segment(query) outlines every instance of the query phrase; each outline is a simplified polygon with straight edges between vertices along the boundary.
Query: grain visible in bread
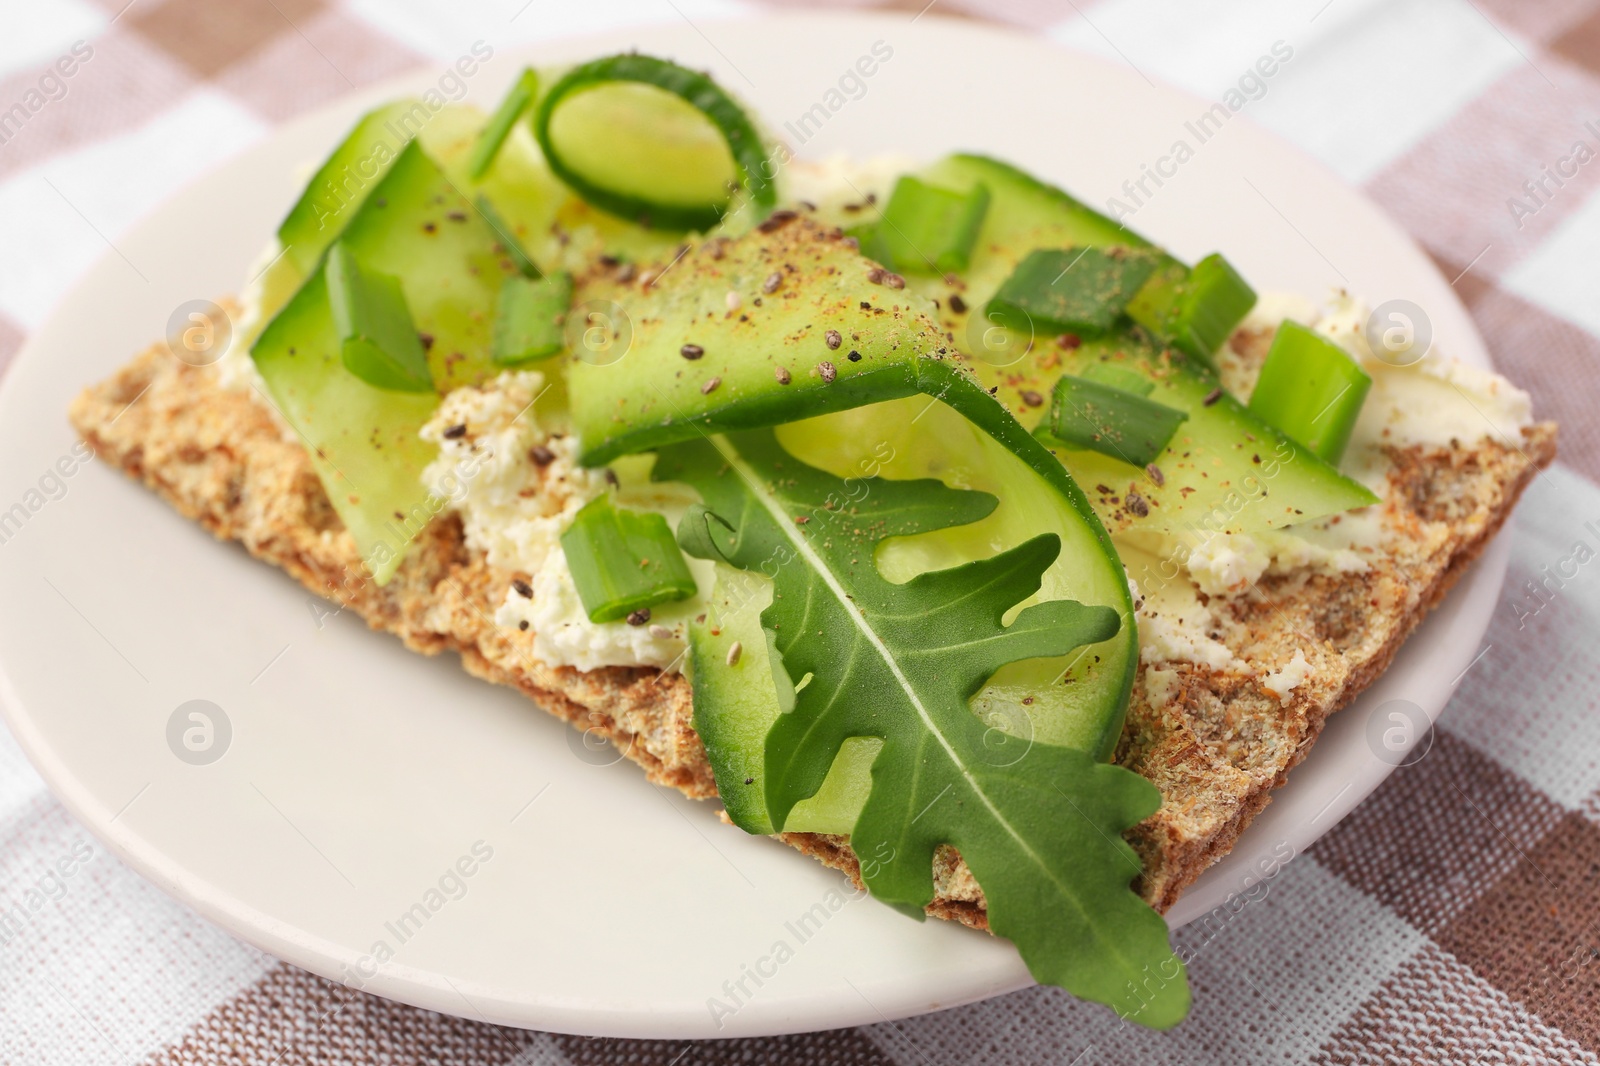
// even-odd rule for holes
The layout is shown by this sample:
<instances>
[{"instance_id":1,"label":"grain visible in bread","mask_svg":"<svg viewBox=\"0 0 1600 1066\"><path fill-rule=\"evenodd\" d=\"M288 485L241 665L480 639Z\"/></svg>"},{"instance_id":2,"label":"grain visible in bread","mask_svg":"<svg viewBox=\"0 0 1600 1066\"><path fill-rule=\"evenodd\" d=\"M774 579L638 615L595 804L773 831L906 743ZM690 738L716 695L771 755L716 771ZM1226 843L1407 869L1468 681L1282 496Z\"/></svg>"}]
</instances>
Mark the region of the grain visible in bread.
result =
<instances>
[{"instance_id":1,"label":"grain visible in bread","mask_svg":"<svg viewBox=\"0 0 1600 1066\"><path fill-rule=\"evenodd\" d=\"M1264 577L1248 594L1211 601L1238 667L1165 664L1175 673L1161 701L1151 700L1142 666L1116 761L1155 782L1164 797L1160 811L1128 833L1145 866L1137 888L1151 905L1164 912L1204 869L1223 855L1309 750L1329 715L1348 704L1387 667L1399 647L1504 524L1527 483L1555 457L1555 426L1546 422L1526 428L1519 442L1484 439L1473 446L1391 448L1391 470L1381 518L1392 535L1365 573L1336 575L1307 571ZM287 438L262 397L220 386L216 369L185 365L158 344L79 396L70 409L73 424L100 456L144 483L219 538L233 540L422 654L457 651L469 673L520 689L544 709L612 742L656 781L700 799L716 796L713 775L693 726L689 685L681 675L645 668L609 667L586 672L541 662L531 654L532 634L494 624L494 611L512 580L529 576L495 569L465 543L459 520L447 512L428 526L392 581L380 589L365 574L352 539L339 522L300 443ZM935 856L935 895L927 913L987 929L982 893L957 853L946 846ZM790 833L780 839L859 880L859 869L845 837ZM1303 682L1283 696L1265 686L1267 675L1299 651L1311 666Z\"/></svg>"}]
</instances>

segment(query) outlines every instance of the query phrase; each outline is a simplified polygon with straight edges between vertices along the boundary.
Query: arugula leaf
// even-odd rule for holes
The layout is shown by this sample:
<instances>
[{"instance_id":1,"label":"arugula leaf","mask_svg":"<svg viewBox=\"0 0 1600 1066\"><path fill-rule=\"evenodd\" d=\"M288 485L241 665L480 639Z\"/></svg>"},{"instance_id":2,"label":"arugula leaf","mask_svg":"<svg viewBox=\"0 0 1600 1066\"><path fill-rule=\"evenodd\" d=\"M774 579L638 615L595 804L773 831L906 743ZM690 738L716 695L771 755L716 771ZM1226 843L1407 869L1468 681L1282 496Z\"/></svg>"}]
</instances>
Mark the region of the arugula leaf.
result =
<instances>
[{"instance_id":1,"label":"arugula leaf","mask_svg":"<svg viewBox=\"0 0 1600 1066\"><path fill-rule=\"evenodd\" d=\"M767 735L764 760L766 801L774 826L820 787L842 744L852 737L881 737L869 796L850 836L872 894L918 919L934 895L932 864L939 845L955 846L985 891L991 930L1014 941L1035 978L1107 1005L1143 1024L1164 1028L1182 1019L1190 999L1181 964L1168 946L1165 922L1129 889L1140 863L1120 834L1159 808L1159 792L1144 778L1079 751L1001 734L974 715L967 702L999 667L1021 659L1058 655L1114 636L1121 622L1114 609L1058 600L1028 605L1006 626L1006 614L1038 591L1041 576L1061 550L1056 534L1044 534L990 558L892 583L878 572L873 553L883 540L976 521L994 510L996 498L930 480L842 479L811 467L786 452L769 429L668 446L660 451L653 477L696 487L705 504L688 512L678 534L686 551L773 577L773 599L760 618L769 634L781 704L788 707Z\"/></svg>"}]
</instances>

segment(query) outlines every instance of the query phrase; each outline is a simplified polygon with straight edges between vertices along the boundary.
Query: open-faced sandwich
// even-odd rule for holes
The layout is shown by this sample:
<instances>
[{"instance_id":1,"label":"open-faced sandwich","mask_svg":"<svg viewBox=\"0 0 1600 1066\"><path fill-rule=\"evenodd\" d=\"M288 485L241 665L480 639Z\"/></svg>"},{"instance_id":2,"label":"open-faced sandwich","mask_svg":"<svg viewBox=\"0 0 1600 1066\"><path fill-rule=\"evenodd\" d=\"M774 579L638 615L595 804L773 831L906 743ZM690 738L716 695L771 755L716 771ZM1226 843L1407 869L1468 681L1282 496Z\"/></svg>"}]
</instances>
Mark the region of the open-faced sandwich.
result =
<instances>
[{"instance_id":1,"label":"open-faced sandwich","mask_svg":"<svg viewBox=\"0 0 1600 1066\"><path fill-rule=\"evenodd\" d=\"M218 360L158 344L76 399L72 421L94 448L190 516L424 653L455 650L468 668L616 745L657 781L722 804L727 822L816 855L903 912L953 919L1012 939L1033 974L1149 1026L1171 1026L1187 1011L1188 988L1159 913L1232 844L1337 711L1368 685L1506 519L1526 482L1554 456L1555 427L1532 421L1528 396L1501 378L1370 330L1364 307L1342 292L1320 310L1302 297L1257 295L1221 254L1188 265L1051 185L992 158L958 154L926 166L798 162L707 76L632 53L520 79L494 115L425 98L392 103L364 117L309 181L231 317L231 342Z\"/></svg>"}]
</instances>

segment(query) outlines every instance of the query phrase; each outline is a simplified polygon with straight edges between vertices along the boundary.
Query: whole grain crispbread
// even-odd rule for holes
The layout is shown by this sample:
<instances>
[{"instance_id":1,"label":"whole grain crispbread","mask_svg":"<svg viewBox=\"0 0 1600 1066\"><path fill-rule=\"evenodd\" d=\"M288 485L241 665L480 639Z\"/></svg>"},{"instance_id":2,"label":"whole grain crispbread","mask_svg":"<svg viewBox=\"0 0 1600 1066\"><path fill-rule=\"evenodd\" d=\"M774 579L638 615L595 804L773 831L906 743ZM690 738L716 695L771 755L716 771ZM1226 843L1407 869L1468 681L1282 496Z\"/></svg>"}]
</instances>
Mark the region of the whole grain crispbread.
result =
<instances>
[{"instance_id":1,"label":"whole grain crispbread","mask_svg":"<svg viewBox=\"0 0 1600 1066\"><path fill-rule=\"evenodd\" d=\"M1385 669L1402 643L1506 521L1525 486L1555 455L1555 426L1546 422L1526 429L1521 441L1394 449L1381 518L1390 533L1368 572L1338 575L1304 572L1263 578L1247 595L1212 601L1224 642L1243 666L1220 670L1193 664L1164 664L1176 672L1159 707L1147 696L1142 667L1116 760L1157 784L1163 796L1162 809L1128 833L1145 866L1137 888L1153 907L1164 912L1205 868L1222 856L1309 750L1329 715L1348 704ZM699 799L716 796L711 768L692 724L689 684L680 674L613 666L586 672L541 663L531 652L532 634L494 624L493 615L513 577L467 546L458 520L448 511L428 526L392 581L382 589L369 580L300 443L287 439L270 409L250 391L222 387L216 368L189 366L157 344L75 399L71 422L100 455L155 490L184 515L283 569L307 587L427 655L454 649L472 674L520 689L547 711L611 740L652 779ZM952 848L936 856L933 915L987 929L982 892ZM859 880L859 870L846 838L784 833L784 841ZM1263 679L1299 649L1311 672L1285 699L1263 686Z\"/></svg>"}]
</instances>

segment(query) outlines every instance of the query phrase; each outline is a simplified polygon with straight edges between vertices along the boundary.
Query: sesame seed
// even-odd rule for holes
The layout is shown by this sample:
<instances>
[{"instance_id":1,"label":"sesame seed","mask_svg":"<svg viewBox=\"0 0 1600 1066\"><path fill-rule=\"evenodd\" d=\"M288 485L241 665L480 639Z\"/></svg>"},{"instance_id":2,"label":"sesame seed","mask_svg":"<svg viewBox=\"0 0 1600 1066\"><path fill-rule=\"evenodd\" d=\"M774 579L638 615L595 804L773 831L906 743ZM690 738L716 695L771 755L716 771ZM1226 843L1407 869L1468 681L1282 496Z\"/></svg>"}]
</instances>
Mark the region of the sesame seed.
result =
<instances>
[{"instance_id":1,"label":"sesame seed","mask_svg":"<svg viewBox=\"0 0 1600 1066\"><path fill-rule=\"evenodd\" d=\"M835 380L837 373L836 367L830 361L824 361L819 363L817 368L820 375L825 383L831 383Z\"/></svg>"},{"instance_id":2,"label":"sesame seed","mask_svg":"<svg viewBox=\"0 0 1600 1066\"><path fill-rule=\"evenodd\" d=\"M1164 474L1158 466L1152 463L1146 466L1146 472L1154 483L1159 487L1164 485L1165 481Z\"/></svg>"},{"instance_id":3,"label":"sesame seed","mask_svg":"<svg viewBox=\"0 0 1600 1066\"><path fill-rule=\"evenodd\" d=\"M623 264L617 273L617 280L624 283L632 282L637 275L637 266L632 262Z\"/></svg>"},{"instance_id":4,"label":"sesame seed","mask_svg":"<svg viewBox=\"0 0 1600 1066\"><path fill-rule=\"evenodd\" d=\"M532 598L533 592L531 585L526 581L519 579L512 580L512 588L520 595L525 598Z\"/></svg>"},{"instance_id":5,"label":"sesame seed","mask_svg":"<svg viewBox=\"0 0 1600 1066\"><path fill-rule=\"evenodd\" d=\"M825 342L827 347L831 350L836 350L842 345L842 337L838 331L829 329L825 334Z\"/></svg>"},{"instance_id":6,"label":"sesame seed","mask_svg":"<svg viewBox=\"0 0 1600 1066\"><path fill-rule=\"evenodd\" d=\"M959 294L951 294L948 300L948 304L951 311L958 314L965 313L967 309L967 305L963 299Z\"/></svg>"},{"instance_id":7,"label":"sesame seed","mask_svg":"<svg viewBox=\"0 0 1600 1066\"><path fill-rule=\"evenodd\" d=\"M464 422L444 429L443 435L444 439L455 440L463 438L467 432L467 426Z\"/></svg>"},{"instance_id":8,"label":"sesame seed","mask_svg":"<svg viewBox=\"0 0 1600 1066\"><path fill-rule=\"evenodd\" d=\"M893 289L903 289L905 285L904 279L901 275L886 272L883 279L882 283Z\"/></svg>"},{"instance_id":9,"label":"sesame seed","mask_svg":"<svg viewBox=\"0 0 1600 1066\"><path fill-rule=\"evenodd\" d=\"M1128 510L1138 517L1144 517L1148 516L1150 509L1146 500L1136 492L1129 491L1126 496L1126 506Z\"/></svg>"},{"instance_id":10,"label":"sesame seed","mask_svg":"<svg viewBox=\"0 0 1600 1066\"><path fill-rule=\"evenodd\" d=\"M738 292L731 290L725 294L725 305L729 312L738 310L743 302Z\"/></svg>"},{"instance_id":11,"label":"sesame seed","mask_svg":"<svg viewBox=\"0 0 1600 1066\"><path fill-rule=\"evenodd\" d=\"M1062 335L1057 338L1057 343L1060 347L1068 349L1075 349L1081 346L1081 338L1076 334L1067 333Z\"/></svg>"},{"instance_id":12,"label":"sesame seed","mask_svg":"<svg viewBox=\"0 0 1600 1066\"><path fill-rule=\"evenodd\" d=\"M549 448L543 445L535 445L528 453L531 461L541 467L548 465L556 458L555 453Z\"/></svg>"},{"instance_id":13,"label":"sesame seed","mask_svg":"<svg viewBox=\"0 0 1600 1066\"><path fill-rule=\"evenodd\" d=\"M702 357L704 353L704 349L700 346L696 344L684 344L680 349L680 353L682 357L688 360L696 360Z\"/></svg>"},{"instance_id":14,"label":"sesame seed","mask_svg":"<svg viewBox=\"0 0 1600 1066\"><path fill-rule=\"evenodd\" d=\"M666 640L673 638L673 632L666 627L658 624L654 624L650 626L648 631L650 636L658 640Z\"/></svg>"},{"instance_id":15,"label":"sesame seed","mask_svg":"<svg viewBox=\"0 0 1600 1066\"><path fill-rule=\"evenodd\" d=\"M770 294L775 292L781 286L783 279L782 273L775 272L768 275L762 285L762 289L763 293Z\"/></svg>"},{"instance_id":16,"label":"sesame seed","mask_svg":"<svg viewBox=\"0 0 1600 1066\"><path fill-rule=\"evenodd\" d=\"M642 626L649 622L651 615L650 608L640 608L627 615L626 620L629 625L636 626Z\"/></svg>"},{"instance_id":17,"label":"sesame seed","mask_svg":"<svg viewBox=\"0 0 1600 1066\"><path fill-rule=\"evenodd\" d=\"M1203 405L1208 407L1217 403L1223 395L1223 391L1219 386L1210 391L1203 399Z\"/></svg>"},{"instance_id":18,"label":"sesame seed","mask_svg":"<svg viewBox=\"0 0 1600 1066\"><path fill-rule=\"evenodd\" d=\"M704 394L708 395L719 387L721 382L720 377L712 377L705 382L701 387L700 391Z\"/></svg>"},{"instance_id":19,"label":"sesame seed","mask_svg":"<svg viewBox=\"0 0 1600 1066\"><path fill-rule=\"evenodd\" d=\"M1044 401L1044 397L1038 392L1034 390L1022 390L1021 397L1024 403L1030 407L1038 407L1043 405Z\"/></svg>"},{"instance_id":20,"label":"sesame seed","mask_svg":"<svg viewBox=\"0 0 1600 1066\"><path fill-rule=\"evenodd\" d=\"M775 378L780 385L786 385L790 383L792 379L789 370L782 366L774 367Z\"/></svg>"},{"instance_id":21,"label":"sesame seed","mask_svg":"<svg viewBox=\"0 0 1600 1066\"><path fill-rule=\"evenodd\" d=\"M734 641L728 651L726 658L727 665L731 667L738 663L742 654L742 644L738 641Z\"/></svg>"}]
</instances>

